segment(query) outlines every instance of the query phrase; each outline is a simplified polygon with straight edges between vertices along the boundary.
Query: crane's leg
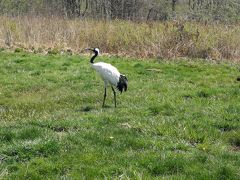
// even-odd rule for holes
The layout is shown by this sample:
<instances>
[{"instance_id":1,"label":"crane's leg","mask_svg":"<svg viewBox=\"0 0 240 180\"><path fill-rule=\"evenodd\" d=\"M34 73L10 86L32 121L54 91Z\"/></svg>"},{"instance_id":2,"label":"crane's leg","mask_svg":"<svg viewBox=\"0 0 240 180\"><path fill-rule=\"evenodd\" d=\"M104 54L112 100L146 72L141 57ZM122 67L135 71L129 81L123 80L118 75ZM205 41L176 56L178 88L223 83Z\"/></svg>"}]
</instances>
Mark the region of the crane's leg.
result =
<instances>
[{"instance_id":1,"label":"crane's leg","mask_svg":"<svg viewBox=\"0 0 240 180\"><path fill-rule=\"evenodd\" d=\"M116 108L116 92L112 86L111 87L113 91L114 96L114 100L115 106Z\"/></svg>"},{"instance_id":2,"label":"crane's leg","mask_svg":"<svg viewBox=\"0 0 240 180\"><path fill-rule=\"evenodd\" d=\"M105 105L106 93L106 87L105 85L104 94L103 104L102 107L106 106Z\"/></svg>"}]
</instances>

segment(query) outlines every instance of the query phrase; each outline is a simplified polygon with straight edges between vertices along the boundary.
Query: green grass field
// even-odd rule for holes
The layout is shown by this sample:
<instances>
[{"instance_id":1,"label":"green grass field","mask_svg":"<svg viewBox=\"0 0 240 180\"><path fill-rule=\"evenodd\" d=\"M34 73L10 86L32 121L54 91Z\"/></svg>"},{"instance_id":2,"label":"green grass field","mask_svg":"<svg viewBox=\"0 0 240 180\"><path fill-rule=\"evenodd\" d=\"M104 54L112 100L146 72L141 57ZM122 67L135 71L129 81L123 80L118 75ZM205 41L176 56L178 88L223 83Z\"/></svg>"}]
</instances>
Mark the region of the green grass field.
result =
<instances>
[{"instance_id":1,"label":"green grass field","mask_svg":"<svg viewBox=\"0 0 240 180\"><path fill-rule=\"evenodd\" d=\"M103 82L89 65L89 57L80 56L56 55L35 55L22 52L18 53L5 52L0 52L0 179L104 179L129 179L158 179L162 178L173 179L240 179L240 82L236 80L240 75L240 64L216 63L205 60L183 60L167 61L147 60L143 61L116 57L98 57L96 62L101 60L112 64L129 78L129 88L127 92L122 94L117 94L117 108L114 108L113 95L109 87L106 101L107 107L102 109L103 89Z\"/></svg>"}]
</instances>

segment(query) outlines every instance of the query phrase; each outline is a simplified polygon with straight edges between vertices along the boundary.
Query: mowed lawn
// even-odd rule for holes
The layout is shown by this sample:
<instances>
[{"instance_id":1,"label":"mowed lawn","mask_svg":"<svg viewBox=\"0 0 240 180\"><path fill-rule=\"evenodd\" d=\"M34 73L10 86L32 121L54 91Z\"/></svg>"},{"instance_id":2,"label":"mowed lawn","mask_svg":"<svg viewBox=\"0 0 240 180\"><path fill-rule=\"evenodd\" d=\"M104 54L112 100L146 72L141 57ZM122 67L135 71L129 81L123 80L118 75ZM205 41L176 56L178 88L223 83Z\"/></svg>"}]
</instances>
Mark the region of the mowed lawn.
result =
<instances>
[{"instance_id":1,"label":"mowed lawn","mask_svg":"<svg viewBox=\"0 0 240 180\"><path fill-rule=\"evenodd\" d=\"M35 55L22 52L18 53L10 53L5 51L0 53L0 179L104 179L111 179L115 178L124 179L158 179L162 178L173 179L240 179L240 82L236 80L240 75L240 64L218 63L207 60L177 60L173 61L155 60L139 60L116 57L98 57L96 61L104 61L112 64L128 77L129 87L127 93L117 94L117 108L115 108L111 88L107 90L106 108L101 108L104 89L103 82L89 65L89 57L64 55Z\"/></svg>"}]
</instances>

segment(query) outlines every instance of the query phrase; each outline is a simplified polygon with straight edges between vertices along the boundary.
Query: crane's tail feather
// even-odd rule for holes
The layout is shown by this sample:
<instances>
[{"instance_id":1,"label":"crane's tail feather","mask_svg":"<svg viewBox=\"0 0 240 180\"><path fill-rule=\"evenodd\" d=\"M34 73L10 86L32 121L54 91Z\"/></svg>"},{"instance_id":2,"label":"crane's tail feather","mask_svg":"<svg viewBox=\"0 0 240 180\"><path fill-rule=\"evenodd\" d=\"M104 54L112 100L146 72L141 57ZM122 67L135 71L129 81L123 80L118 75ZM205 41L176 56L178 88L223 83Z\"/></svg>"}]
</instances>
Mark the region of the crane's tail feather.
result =
<instances>
[{"instance_id":1,"label":"crane's tail feather","mask_svg":"<svg viewBox=\"0 0 240 180\"><path fill-rule=\"evenodd\" d=\"M128 84L128 80L126 76L121 74L119 78L119 81L117 85L117 89L122 93L123 89L125 91L127 91Z\"/></svg>"}]
</instances>

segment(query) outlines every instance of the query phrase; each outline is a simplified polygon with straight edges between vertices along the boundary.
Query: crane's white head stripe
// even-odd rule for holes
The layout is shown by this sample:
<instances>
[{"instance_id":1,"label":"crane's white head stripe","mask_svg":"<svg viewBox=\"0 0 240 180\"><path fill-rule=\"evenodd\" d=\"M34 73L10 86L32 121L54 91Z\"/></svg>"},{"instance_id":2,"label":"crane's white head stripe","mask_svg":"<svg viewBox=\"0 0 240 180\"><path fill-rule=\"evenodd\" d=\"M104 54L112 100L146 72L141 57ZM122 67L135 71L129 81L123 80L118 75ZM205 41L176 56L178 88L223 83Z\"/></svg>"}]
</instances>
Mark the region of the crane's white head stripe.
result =
<instances>
[{"instance_id":1,"label":"crane's white head stripe","mask_svg":"<svg viewBox=\"0 0 240 180\"><path fill-rule=\"evenodd\" d=\"M100 52L98 48L94 48L94 51L97 51L99 55Z\"/></svg>"}]
</instances>

